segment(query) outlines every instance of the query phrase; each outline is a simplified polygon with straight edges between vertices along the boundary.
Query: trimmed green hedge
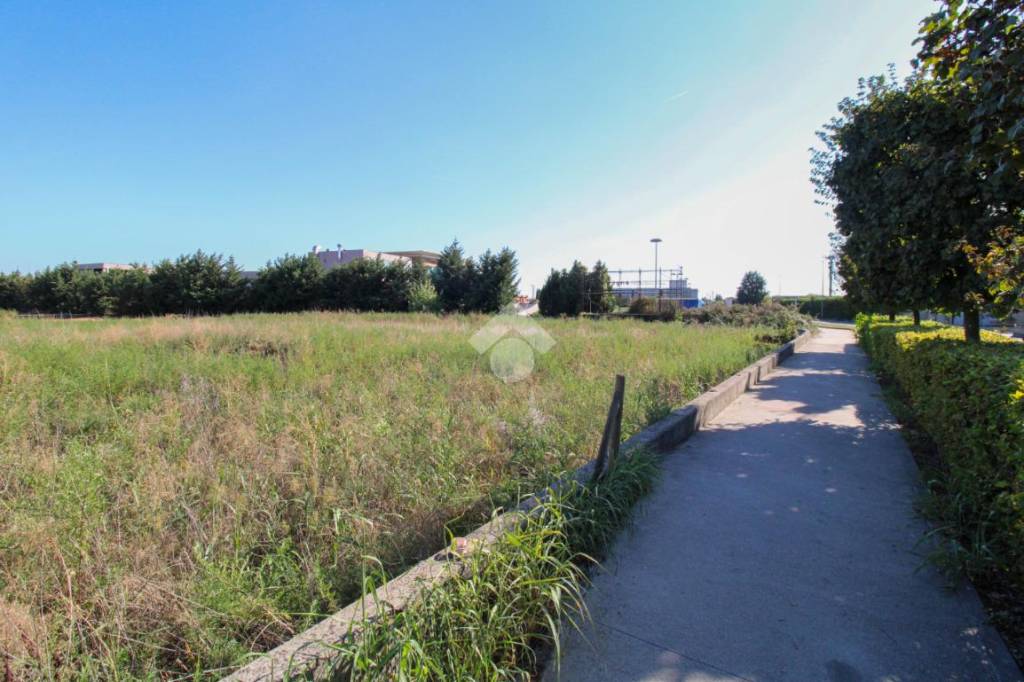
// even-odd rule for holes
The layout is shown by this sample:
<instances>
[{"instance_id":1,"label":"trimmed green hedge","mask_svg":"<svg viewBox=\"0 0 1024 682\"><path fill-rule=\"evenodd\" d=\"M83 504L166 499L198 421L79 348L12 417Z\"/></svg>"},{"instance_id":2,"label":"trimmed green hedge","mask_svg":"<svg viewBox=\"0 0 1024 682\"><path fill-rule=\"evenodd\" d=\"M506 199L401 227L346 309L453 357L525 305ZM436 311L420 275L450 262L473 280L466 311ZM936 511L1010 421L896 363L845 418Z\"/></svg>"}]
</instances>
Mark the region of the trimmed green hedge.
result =
<instances>
[{"instance_id":1,"label":"trimmed green hedge","mask_svg":"<svg viewBox=\"0 0 1024 682\"><path fill-rule=\"evenodd\" d=\"M877 317L858 315L857 332L861 344L880 370L897 382L920 425L938 446L942 464L931 486L930 506L954 536L952 551L945 557L974 578L996 578L1024 590L1024 344L984 331L981 344L965 344L962 329L930 324L915 328L906 318L892 323Z\"/></svg>"},{"instance_id":2,"label":"trimmed green hedge","mask_svg":"<svg viewBox=\"0 0 1024 682\"><path fill-rule=\"evenodd\" d=\"M800 302L798 308L799 312L817 319L836 320L853 320L857 312L845 297L831 297L821 298L811 297Z\"/></svg>"},{"instance_id":3,"label":"trimmed green hedge","mask_svg":"<svg viewBox=\"0 0 1024 682\"><path fill-rule=\"evenodd\" d=\"M853 320L857 311L845 296L824 297L811 295L809 296L789 297L774 297L774 301L786 305L796 307L800 313L816 319L831 320Z\"/></svg>"}]
</instances>

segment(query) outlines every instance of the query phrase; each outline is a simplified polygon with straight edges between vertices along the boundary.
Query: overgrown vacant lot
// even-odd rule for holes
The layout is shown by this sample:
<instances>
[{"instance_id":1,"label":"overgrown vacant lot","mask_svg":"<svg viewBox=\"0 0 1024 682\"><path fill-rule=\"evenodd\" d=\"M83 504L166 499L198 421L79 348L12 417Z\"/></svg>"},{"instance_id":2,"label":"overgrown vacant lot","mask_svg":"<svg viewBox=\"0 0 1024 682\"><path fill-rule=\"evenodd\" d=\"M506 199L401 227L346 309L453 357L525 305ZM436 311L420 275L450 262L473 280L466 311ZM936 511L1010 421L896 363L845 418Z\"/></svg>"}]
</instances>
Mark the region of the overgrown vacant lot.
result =
<instances>
[{"instance_id":1,"label":"overgrown vacant lot","mask_svg":"<svg viewBox=\"0 0 1024 682\"><path fill-rule=\"evenodd\" d=\"M400 315L304 314L188 319L68 322L0 319L0 651L14 677L171 679L196 674L215 676L255 651L267 649L359 595L365 555L378 556L388 570L395 571L445 544L446 527L457 533L479 523L493 508L591 456L598 442L615 372L628 376L623 432L628 435L764 353L758 330L638 322L542 321L556 341L529 379L511 385L498 380L467 340L486 318Z\"/></svg>"}]
</instances>

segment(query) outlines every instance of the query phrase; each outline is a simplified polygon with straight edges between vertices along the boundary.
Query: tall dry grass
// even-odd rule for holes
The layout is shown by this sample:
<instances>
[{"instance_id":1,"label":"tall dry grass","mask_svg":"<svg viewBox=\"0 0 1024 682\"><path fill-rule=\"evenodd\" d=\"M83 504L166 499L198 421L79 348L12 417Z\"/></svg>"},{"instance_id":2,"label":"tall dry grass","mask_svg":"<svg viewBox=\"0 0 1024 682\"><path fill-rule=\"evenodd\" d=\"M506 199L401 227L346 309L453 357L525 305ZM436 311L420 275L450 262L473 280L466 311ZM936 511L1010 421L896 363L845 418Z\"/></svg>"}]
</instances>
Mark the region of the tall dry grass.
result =
<instances>
[{"instance_id":1,"label":"tall dry grass","mask_svg":"<svg viewBox=\"0 0 1024 682\"><path fill-rule=\"evenodd\" d=\"M446 527L456 533L478 524L496 507L586 459L596 448L615 372L628 376L623 432L632 433L764 353L755 329L708 328L623 321L544 321L557 343L527 380L510 385L497 380L467 340L485 318L311 313L214 318L71 322L0 319L0 651L13 678L168 679L217 676L255 651L269 648L359 595L364 556L376 556L388 570L398 570L444 544Z\"/></svg>"}]
</instances>

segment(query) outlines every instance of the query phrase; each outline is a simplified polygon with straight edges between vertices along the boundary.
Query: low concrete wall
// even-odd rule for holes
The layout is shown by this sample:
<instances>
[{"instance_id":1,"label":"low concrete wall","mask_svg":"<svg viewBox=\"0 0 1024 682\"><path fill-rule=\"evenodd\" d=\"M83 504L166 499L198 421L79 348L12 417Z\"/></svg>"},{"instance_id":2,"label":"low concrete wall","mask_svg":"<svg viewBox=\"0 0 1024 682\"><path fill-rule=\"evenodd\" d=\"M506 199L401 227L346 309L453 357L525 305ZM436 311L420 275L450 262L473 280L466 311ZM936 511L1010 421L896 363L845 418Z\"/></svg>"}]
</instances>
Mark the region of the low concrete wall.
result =
<instances>
[{"instance_id":1,"label":"low concrete wall","mask_svg":"<svg viewBox=\"0 0 1024 682\"><path fill-rule=\"evenodd\" d=\"M402 574L249 664L223 679L232 682L269 682L302 677L322 680L336 651L332 646L358 635L363 622L374 620L381 612L402 610L425 588L443 581L460 567L459 557L445 550L417 564ZM804 331L797 338L725 380L667 416L626 440L621 446L621 457L641 449L666 451L681 443L709 422L734 400L759 382L807 341L812 334ZM467 536L463 556L480 550L494 543L506 532L522 520L524 514L537 505L542 495L526 499L517 509L498 516ZM588 481L596 462L591 460L568 476L563 483Z\"/></svg>"},{"instance_id":2,"label":"low concrete wall","mask_svg":"<svg viewBox=\"0 0 1024 682\"><path fill-rule=\"evenodd\" d=\"M624 450L639 447L647 447L658 451L669 449L682 442L713 419L737 397L748 390L807 342L811 334L806 331L795 339L782 346L776 351L737 373L652 425L628 439L623 445Z\"/></svg>"}]
</instances>

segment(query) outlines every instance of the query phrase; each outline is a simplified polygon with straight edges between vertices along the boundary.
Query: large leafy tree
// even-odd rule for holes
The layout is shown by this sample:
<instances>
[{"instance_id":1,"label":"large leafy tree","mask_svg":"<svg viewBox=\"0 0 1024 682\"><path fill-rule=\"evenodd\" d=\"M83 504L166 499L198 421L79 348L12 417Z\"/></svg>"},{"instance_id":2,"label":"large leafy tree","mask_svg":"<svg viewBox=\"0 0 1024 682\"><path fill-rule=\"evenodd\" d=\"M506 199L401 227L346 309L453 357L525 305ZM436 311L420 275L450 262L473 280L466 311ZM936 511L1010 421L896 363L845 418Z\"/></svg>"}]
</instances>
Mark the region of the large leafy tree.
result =
<instances>
[{"instance_id":1,"label":"large leafy tree","mask_svg":"<svg viewBox=\"0 0 1024 682\"><path fill-rule=\"evenodd\" d=\"M565 305L562 296L562 279L566 271L560 271L553 268L538 293L538 306L540 314L546 316L558 316L564 314L564 309Z\"/></svg>"},{"instance_id":2,"label":"large leafy tree","mask_svg":"<svg viewBox=\"0 0 1024 682\"><path fill-rule=\"evenodd\" d=\"M409 264L395 261L386 262L379 258L356 260L328 271L324 281L324 302L328 307L347 310L400 312L408 310L410 292L417 280L417 271Z\"/></svg>"},{"instance_id":3,"label":"large leafy tree","mask_svg":"<svg viewBox=\"0 0 1024 682\"><path fill-rule=\"evenodd\" d=\"M457 239L442 251L438 264L432 271L433 284L436 291L439 308L447 312L497 312L513 301L518 289L518 262L515 252L507 247L495 254L489 250L477 259L465 255Z\"/></svg>"},{"instance_id":4,"label":"large leafy tree","mask_svg":"<svg viewBox=\"0 0 1024 682\"><path fill-rule=\"evenodd\" d=\"M964 311L966 337L971 341L980 339L979 312L992 298L969 258L969 250L987 244L993 235L983 169L967 159L966 143L970 134L963 99L969 95L965 90L917 78L899 84L891 75L863 80L857 97L840 102L840 114L819 134L827 147L814 155L812 177L820 194L831 204L840 240L839 266L847 294L861 305L890 312L900 309L930 307Z\"/></svg>"},{"instance_id":5,"label":"large leafy tree","mask_svg":"<svg viewBox=\"0 0 1024 682\"><path fill-rule=\"evenodd\" d=\"M515 253L506 247L496 254L488 250L480 257L476 268L469 270L476 275L469 285L469 298L467 308L477 312L496 313L512 302L517 294L519 282L517 276L518 263Z\"/></svg>"},{"instance_id":6,"label":"large leafy tree","mask_svg":"<svg viewBox=\"0 0 1024 682\"><path fill-rule=\"evenodd\" d=\"M437 294L439 307L446 312L465 312L469 298L472 280L475 274L475 265L471 258L467 258L458 240L454 240L451 244L444 248L438 263L433 272L433 281Z\"/></svg>"},{"instance_id":7,"label":"large leafy tree","mask_svg":"<svg viewBox=\"0 0 1024 682\"><path fill-rule=\"evenodd\" d=\"M233 312L241 308L246 295L246 283L233 258L224 259L220 254L207 254L200 250L193 254L181 256L174 261L165 260L157 264L151 276L151 284L154 297L160 304L160 312L190 314L216 314Z\"/></svg>"},{"instance_id":8,"label":"large leafy tree","mask_svg":"<svg viewBox=\"0 0 1024 682\"><path fill-rule=\"evenodd\" d=\"M946 0L938 11L924 20L921 31L919 63L938 81L966 93L961 99L962 112L968 119L970 133L965 145L968 158L985 180L987 219L994 237L984 245L968 244L966 250L972 262L988 283L988 294L999 313L1024 305L1024 3L1019 0Z\"/></svg>"},{"instance_id":9,"label":"large leafy tree","mask_svg":"<svg viewBox=\"0 0 1024 682\"><path fill-rule=\"evenodd\" d=\"M958 84L969 89L972 97L964 102L971 126L970 142L972 155L992 162L992 176L1017 181L1024 168L1024 4L1019 0L944 0L942 8L923 22L919 62L941 81Z\"/></svg>"},{"instance_id":10,"label":"large leafy tree","mask_svg":"<svg viewBox=\"0 0 1024 682\"><path fill-rule=\"evenodd\" d=\"M736 297L736 302L740 304L762 304L768 295L767 283L764 277L759 272L753 271L745 273L737 290Z\"/></svg>"},{"instance_id":11,"label":"large leafy tree","mask_svg":"<svg viewBox=\"0 0 1024 682\"><path fill-rule=\"evenodd\" d=\"M101 275L106 281L105 298L103 302L104 313L119 316L139 316L151 314L154 310L154 303L149 272L144 266L137 264L131 269L110 271Z\"/></svg>"},{"instance_id":12,"label":"large leafy tree","mask_svg":"<svg viewBox=\"0 0 1024 682\"><path fill-rule=\"evenodd\" d=\"M899 236L887 226L882 218L890 212L883 200L886 190L886 177L881 171L885 145L878 138L880 107L870 106L896 90L894 78L881 76L861 81L857 97L844 99L839 105L840 114L818 133L826 148L816 151L812 159L812 177L818 193L831 208L838 229L833 244L838 252L838 267L846 293L859 307L893 313L900 308L917 306L913 294L914 278L904 262Z\"/></svg>"},{"instance_id":13,"label":"large leafy tree","mask_svg":"<svg viewBox=\"0 0 1024 682\"><path fill-rule=\"evenodd\" d=\"M611 282L607 267L599 260L591 271L580 261L575 261L569 270L552 270L538 296L538 305L541 314L547 316L577 316L583 313L603 313L611 311L614 307L614 298L611 291Z\"/></svg>"},{"instance_id":14,"label":"large leafy tree","mask_svg":"<svg viewBox=\"0 0 1024 682\"><path fill-rule=\"evenodd\" d=\"M597 313L606 313L614 310L615 302L610 275L606 265L600 260L595 263L593 268L588 275L586 280L588 312Z\"/></svg>"},{"instance_id":15,"label":"large leafy tree","mask_svg":"<svg viewBox=\"0 0 1024 682\"><path fill-rule=\"evenodd\" d=\"M324 268L318 257L313 254L298 256L288 254L267 265L259 273L253 287L252 301L258 309L271 312L282 312L306 310L311 308L319 302L323 294Z\"/></svg>"},{"instance_id":16,"label":"large leafy tree","mask_svg":"<svg viewBox=\"0 0 1024 682\"><path fill-rule=\"evenodd\" d=\"M105 280L102 275L89 271L79 270L75 263L65 263L53 268L48 268L32 276L27 284L26 291L30 308L41 312L54 313L68 313L95 315L104 313L103 300L105 296Z\"/></svg>"},{"instance_id":17,"label":"large leafy tree","mask_svg":"<svg viewBox=\"0 0 1024 682\"><path fill-rule=\"evenodd\" d=\"M17 272L5 274L0 273L0 310L17 310L21 311L29 309L27 290L29 279Z\"/></svg>"}]
</instances>

